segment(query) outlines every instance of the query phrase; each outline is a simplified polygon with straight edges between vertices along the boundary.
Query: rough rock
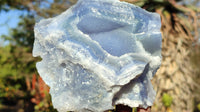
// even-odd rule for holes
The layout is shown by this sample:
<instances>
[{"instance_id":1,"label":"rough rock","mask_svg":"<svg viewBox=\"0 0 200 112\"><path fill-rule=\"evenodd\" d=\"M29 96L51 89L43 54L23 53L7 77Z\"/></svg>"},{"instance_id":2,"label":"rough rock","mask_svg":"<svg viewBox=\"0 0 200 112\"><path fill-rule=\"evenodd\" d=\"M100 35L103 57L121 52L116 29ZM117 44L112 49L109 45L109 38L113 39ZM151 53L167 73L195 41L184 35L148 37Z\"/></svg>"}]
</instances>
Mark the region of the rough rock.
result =
<instances>
[{"instance_id":1,"label":"rough rock","mask_svg":"<svg viewBox=\"0 0 200 112\"><path fill-rule=\"evenodd\" d=\"M53 105L59 112L74 111L90 111L101 112L109 109L113 109L113 106L117 104L122 104L134 107L141 107L146 108L152 105L156 94L151 84L151 80L161 63L161 34L160 30L161 24L159 15L155 13L151 13L131 4L114 0L80 0L74 6L56 17L42 20L34 26L35 38L33 53L34 57L40 56L43 61L38 62L36 66L39 73L43 79L50 87L50 92L52 99Z\"/></svg>"}]
</instances>

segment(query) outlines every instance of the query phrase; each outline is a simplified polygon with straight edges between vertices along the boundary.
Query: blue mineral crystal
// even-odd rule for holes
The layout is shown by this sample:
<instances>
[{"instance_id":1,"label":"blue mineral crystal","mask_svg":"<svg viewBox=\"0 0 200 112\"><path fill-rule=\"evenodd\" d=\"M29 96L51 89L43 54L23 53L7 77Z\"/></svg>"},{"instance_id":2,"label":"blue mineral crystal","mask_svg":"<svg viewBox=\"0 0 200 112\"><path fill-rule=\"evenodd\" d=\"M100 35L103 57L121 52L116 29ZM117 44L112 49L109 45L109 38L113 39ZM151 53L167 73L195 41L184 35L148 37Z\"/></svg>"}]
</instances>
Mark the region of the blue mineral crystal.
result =
<instances>
[{"instance_id":1,"label":"blue mineral crystal","mask_svg":"<svg viewBox=\"0 0 200 112\"><path fill-rule=\"evenodd\" d=\"M113 109L113 106L119 104L127 105L131 107L141 107L146 108L152 105L156 94L150 81L161 64L161 33L160 31L161 23L159 14L148 12L134 5L116 0L79 0L76 5L54 18L42 20L35 25L35 39L33 51L33 56L40 56L43 61L38 62L36 66L39 73L43 79L50 87L50 92L52 99L53 105L59 112L76 111L86 112L88 111L101 112L109 109Z\"/></svg>"}]
</instances>

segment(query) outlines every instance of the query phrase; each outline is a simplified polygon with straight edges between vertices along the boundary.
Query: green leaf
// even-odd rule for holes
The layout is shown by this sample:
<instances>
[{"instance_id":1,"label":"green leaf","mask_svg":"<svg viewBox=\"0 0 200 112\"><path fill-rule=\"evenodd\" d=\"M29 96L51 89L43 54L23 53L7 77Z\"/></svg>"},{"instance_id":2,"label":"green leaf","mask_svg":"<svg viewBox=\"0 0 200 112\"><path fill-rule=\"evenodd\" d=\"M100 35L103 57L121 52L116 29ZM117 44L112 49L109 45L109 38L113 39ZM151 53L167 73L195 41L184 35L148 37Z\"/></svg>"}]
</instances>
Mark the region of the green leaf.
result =
<instances>
[{"instance_id":1,"label":"green leaf","mask_svg":"<svg viewBox=\"0 0 200 112\"><path fill-rule=\"evenodd\" d=\"M170 107L172 103L173 99L169 94L165 93L164 93L162 97L162 101L165 107Z\"/></svg>"}]
</instances>

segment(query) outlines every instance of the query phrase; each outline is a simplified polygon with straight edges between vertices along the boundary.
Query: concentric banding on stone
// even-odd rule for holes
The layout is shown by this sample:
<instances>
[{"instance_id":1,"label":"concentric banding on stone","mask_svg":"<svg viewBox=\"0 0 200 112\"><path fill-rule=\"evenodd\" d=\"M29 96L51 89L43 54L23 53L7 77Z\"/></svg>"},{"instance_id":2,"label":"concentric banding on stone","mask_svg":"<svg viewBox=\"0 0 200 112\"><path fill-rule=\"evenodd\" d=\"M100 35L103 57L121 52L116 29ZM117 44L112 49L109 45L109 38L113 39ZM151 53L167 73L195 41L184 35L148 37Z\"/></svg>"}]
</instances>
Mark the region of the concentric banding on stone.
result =
<instances>
[{"instance_id":1,"label":"concentric banding on stone","mask_svg":"<svg viewBox=\"0 0 200 112\"><path fill-rule=\"evenodd\" d=\"M155 97L155 93L152 87L150 80L159 67L161 62L161 46L160 17L158 14L148 12L134 5L116 0L79 0L77 4L69 9L67 11L56 17L40 21L35 27L35 39L33 51L33 55L42 57L42 61L37 63L37 68L39 73L44 80L50 87L50 91L54 107L61 111L92 111L99 112L113 108L112 106L116 104L123 104L135 107L144 107L151 106Z\"/></svg>"}]
</instances>

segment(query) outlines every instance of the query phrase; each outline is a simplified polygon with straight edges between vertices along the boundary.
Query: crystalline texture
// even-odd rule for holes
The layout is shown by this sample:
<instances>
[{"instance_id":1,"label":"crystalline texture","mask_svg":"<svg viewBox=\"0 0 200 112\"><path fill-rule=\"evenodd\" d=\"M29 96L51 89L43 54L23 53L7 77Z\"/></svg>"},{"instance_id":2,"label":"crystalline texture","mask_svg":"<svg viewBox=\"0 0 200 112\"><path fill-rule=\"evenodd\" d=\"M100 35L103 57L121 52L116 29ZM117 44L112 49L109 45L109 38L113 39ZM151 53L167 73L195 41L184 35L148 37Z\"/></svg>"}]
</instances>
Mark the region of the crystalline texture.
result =
<instances>
[{"instance_id":1,"label":"crystalline texture","mask_svg":"<svg viewBox=\"0 0 200 112\"><path fill-rule=\"evenodd\" d=\"M113 106L117 104L122 104L134 107L140 106L145 108L152 105L155 97L155 91L154 91L150 81L160 65L161 61L161 45L160 18L158 14L148 12L134 5L116 0L79 0L78 3L60 15L56 17L40 21L35 27L35 39L33 51L33 55L42 57L42 61L37 63L37 68L39 73L43 79L50 87L50 93L52 97L53 106L60 112L73 111L90 111L101 112L109 109L113 109Z\"/></svg>"}]
</instances>

